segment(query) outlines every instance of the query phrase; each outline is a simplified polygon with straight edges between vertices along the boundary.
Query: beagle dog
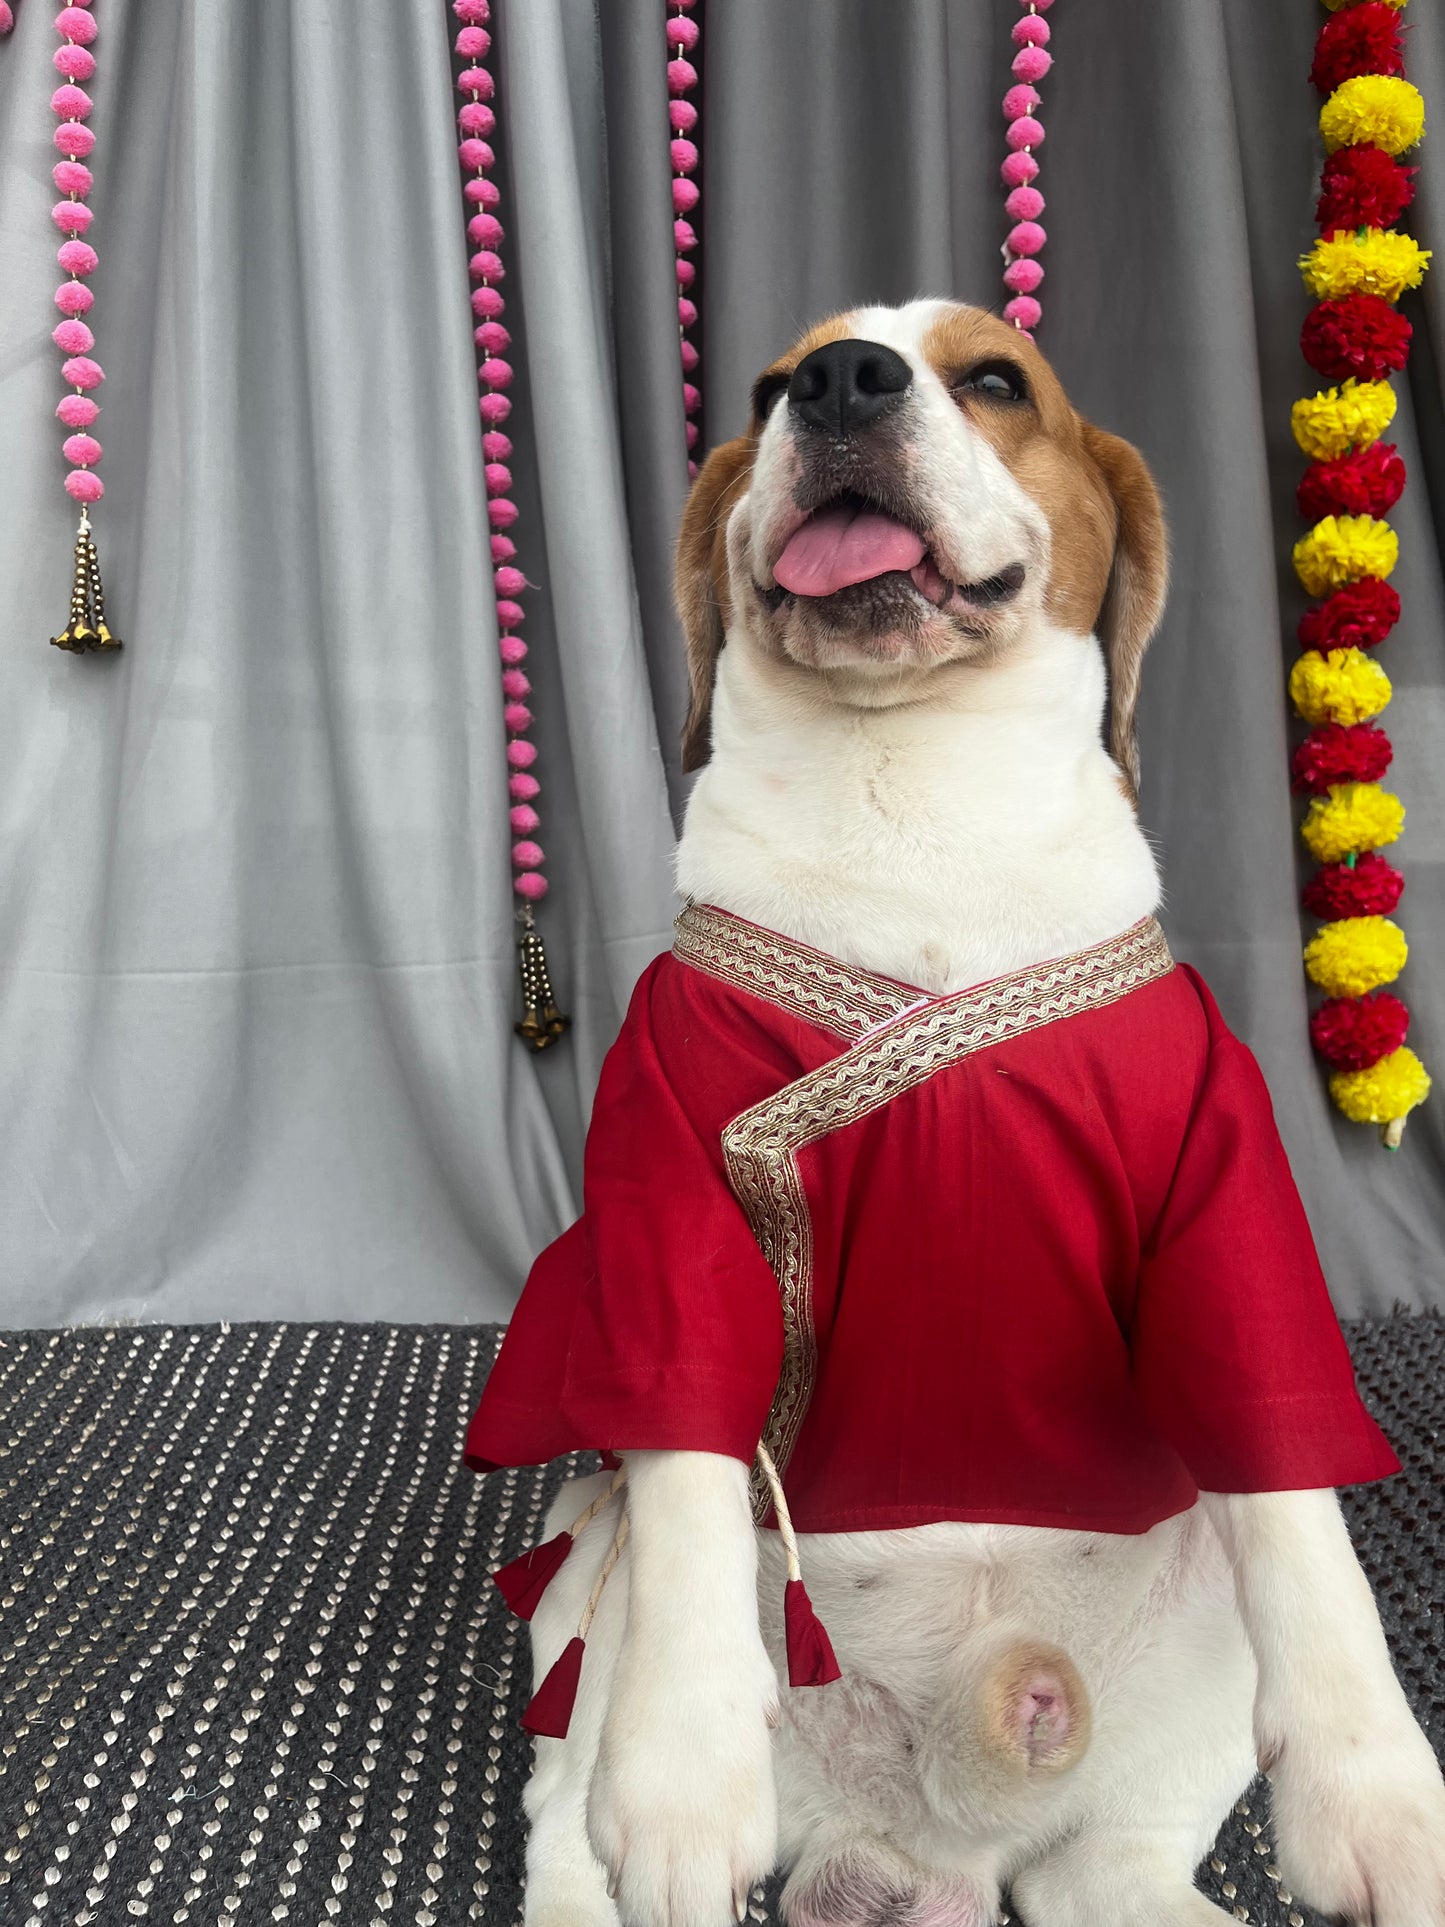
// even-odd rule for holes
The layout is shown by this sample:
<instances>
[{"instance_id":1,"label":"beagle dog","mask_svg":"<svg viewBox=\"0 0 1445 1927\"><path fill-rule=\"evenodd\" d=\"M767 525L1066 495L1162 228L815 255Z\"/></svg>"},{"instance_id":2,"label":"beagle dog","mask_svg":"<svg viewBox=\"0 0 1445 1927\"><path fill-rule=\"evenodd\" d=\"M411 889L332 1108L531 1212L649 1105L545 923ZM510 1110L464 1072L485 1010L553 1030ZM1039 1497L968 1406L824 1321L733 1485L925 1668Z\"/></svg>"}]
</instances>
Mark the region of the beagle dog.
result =
<instances>
[{"instance_id":1,"label":"beagle dog","mask_svg":"<svg viewBox=\"0 0 1445 1927\"><path fill-rule=\"evenodd\" d=\"M625 1452L630 1540L590 1623L589 1656L566 1739L540 1739L528 1794L527 1927L718 1927L746 1919L752 1886L780 1866L790 1927L988 1927L1010 1890L1030 1927L1209 1927L1225 1917L1193 1887L1193 1872L1258 1767L1271 1776L1278 1863L1288 1889L1323 1911L1375 1927L1445 1927L1445 1787L1430 1747L1408 1709L1332 1490L1210 1494L1137 1534L952 1520L897 1529L800 1535L809 1590L843 1660L843 1680L820 1691L788 1691L774 1615L784 1549L752 1522L746 1466L719 1452ZM677 590L692 678L684 755L698 775L676 860L680 893L852 967L939 998L1090 947L1150 917L1160 900L1155 858L1138 821L1135 716L1142 658L1166 597L1166 539L1157 490L1138 452L1078 416L1034 343L988 313L940 300L840 313L809 332L759 377L749 431L712 454L695 483L677 547ZM532 1620L539 1678L573 1635L612 1534L589 1527ZM567 1488L546 1530L559 1531L608 1481Z\"/></svg>"}]
</instances>

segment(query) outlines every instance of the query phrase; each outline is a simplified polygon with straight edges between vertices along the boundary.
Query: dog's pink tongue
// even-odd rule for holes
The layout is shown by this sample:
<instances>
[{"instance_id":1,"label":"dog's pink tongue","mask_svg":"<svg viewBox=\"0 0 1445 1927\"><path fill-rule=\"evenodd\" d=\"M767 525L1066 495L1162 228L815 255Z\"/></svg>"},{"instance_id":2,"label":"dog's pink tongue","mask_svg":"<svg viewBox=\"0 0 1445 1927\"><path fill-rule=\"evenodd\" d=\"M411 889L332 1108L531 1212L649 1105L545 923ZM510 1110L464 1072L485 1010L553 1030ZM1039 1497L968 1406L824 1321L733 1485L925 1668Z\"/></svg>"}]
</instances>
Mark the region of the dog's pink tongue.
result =
<instances>
[{"instance_id":1,"label":"dog's pink tongue","mask_svg":"<svg viewBox=\"0 0 1445 1927\"><path fill-rule=\"evenodd\" d=\"M822 510L808 519L791 538L774 567L777 584L794 594L813 597L830 595L841 589L893 571L910 572L925 558L926 546L918 535L882 512L840 507Z\"/></svg>"}]
</instances>

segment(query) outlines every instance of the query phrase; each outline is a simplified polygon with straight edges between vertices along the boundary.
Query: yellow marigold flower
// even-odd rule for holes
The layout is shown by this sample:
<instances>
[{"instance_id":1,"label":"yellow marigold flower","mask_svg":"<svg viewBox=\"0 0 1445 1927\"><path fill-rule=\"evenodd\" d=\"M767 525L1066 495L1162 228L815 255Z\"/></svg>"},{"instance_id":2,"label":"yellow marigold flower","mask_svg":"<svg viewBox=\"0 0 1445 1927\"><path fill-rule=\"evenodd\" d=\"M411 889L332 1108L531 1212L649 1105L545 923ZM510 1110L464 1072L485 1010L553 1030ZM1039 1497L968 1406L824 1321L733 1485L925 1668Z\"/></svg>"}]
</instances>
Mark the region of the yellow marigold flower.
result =
<instances>
[{"instance_id":1,"label":"yellow marigold flower","mask_svg":"<svg viewBox=\"0 0 1445 1927\"><path fill-rule=\"evenodd\" d=\"M1337 588L1365 576L1388 577L1398 561L1398 537L1389 524L1366 515L1325 516L1293 546L1293 560L1299 579L1310 595L1325 596Z\"/></svg>"},{"instance_id":2,"label":"yellow marigold flower","mask_svg":"<svg viewBox=\"0 0 1445 1927\"><path fill-rule=\"evenodd\" d=\"M1290 697L1301 716L1314 725L1326 722L1358 723L1376 716L1388 705L1392 693L1389 679L1379 665L1358 649L1334 650L1323 656L1311 650L1301 655L1292 669L1288 685Z\"/></svg>"},{"instance_id":3,"label":"yellow marigold flower","mask_svg":"<svg viewBox=\"0 0 1445 1927\"><path fill-rule=\"evenodd\" d=\"M1377 849L1395 841L1400 836L1406 812L1398 797L1373 783L1348 782L1331 786L1326 796L1313 798L1301 827L1301 836L1314 859L1321 863L1340 862L1352 852Z\"/></svg>"},{"instance_id":4,"label":"yellow marigold flower","mask_svg":"<svg viewBox=\"0 0 1445 1927\"><path fill-rule=\"evenodd\" d=\"M1375 74L1365 74L1343 81L1326 100L1319 117L1320 131L1328 153L1347 145L1371 144L1397 156L1417 144L1424 131L1425 116L1423 97L1415 86L1401 78Z\"/></svg>"},{"instance_id":5,"label":"yellow marigold flower","mask_svg":"<svg viewBox=\"0 0 1445 1927\"><path fill-rule=\"evenodd\" d=\"M1332 459L1356 447L1366 446L1376 441L1390 423L1396 411L1396 396L1388 381L1358 381L1350 377L1337 389L1333 387L1294 403L1291 419L1295 440L1303 452L1316 462Z\"/></svg>"},{"instance_id":6,"label":"yellow marigold flower","mask_svg":"<svg viewBox=\"0 0 1445 1927\"><path fill-rule=\"evenodd\" d=\"M1299 263L1308 289L1316 299L1332 298L1355 292L1376 294L1393 303L1406 291L1419 286L1432 255L1408 235L1389 230L1370 229L1363 235L1341 231L1332 236L1321 237Z\"/></svg>"},{"instance_id":7,"label":"yellow marigold flower","mask_svg":"<svg viewBox=\"0 0 1445 1927\"><path fill-rule=\"evenodd\" d=\"M1403 931L1389 919L1376 915L1344 919L1325 924L1303 951L1308 976L1329 996L1358 997L1397 978L1407 961L1408 947Z\"/></svg>"},{"instance_id":8,"label":"yellow marigold flower","mask_svg":"<svg viewBox=\"0 0 1445 1927\"><path fill-rule=\"evenodd\" d=\"M1404 1045L1365 1070L1337 1072L1328 1079L1331 1096L1341 1111L1354 1122L1385 1125L1385 1142L1393 1149L1398 1145L1407 1113L1426 1098L1431 1088L1431 1078L1417 1055Z\"/></svg>"}]
</instances>

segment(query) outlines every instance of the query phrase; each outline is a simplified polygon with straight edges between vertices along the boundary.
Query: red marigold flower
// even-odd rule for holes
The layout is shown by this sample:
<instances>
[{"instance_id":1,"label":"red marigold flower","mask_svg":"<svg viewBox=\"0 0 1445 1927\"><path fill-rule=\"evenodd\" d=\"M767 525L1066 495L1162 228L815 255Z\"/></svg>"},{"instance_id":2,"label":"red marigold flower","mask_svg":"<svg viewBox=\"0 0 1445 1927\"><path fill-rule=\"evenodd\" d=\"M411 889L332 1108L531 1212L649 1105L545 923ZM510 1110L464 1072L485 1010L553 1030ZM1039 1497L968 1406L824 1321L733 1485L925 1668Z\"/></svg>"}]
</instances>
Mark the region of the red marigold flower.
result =
<instances>
[{"instance_id":1,"label":"red marigold flower","mask_svg":"<svg viewBox=\"0 0 1445 1927\"><path fill-rule=\"evenodd\" d=\"M1291 763L1292 786L1296 793L1323 795L1335 784L1349 782L1376 782L1382 777L1392 761L1392 747L1387 734L1369 723L1346 725L1329 723L1313 728L1295 750Z\"/></svg>"},{"instance_id":2,"label":"red marigold flower","mask_svg":"<svg viewBox=\"0 0 1445 1927\"><path fill-rule=\"evenodd\" d=\"M1414 198L1414 168L1405 167L1384 150L1367 143L1338 149L1325 163L1316 213L1317 224L1326 235L1343 228L1392 227Z\"/></svg>"},{"instance_id":3,"label":"red marigold flower","mask_svg":"<svg viewBox=\"0 0 1445 1927\"><path fill-rule=\"evenodd\" d=\"M1402 75L1403 63L1398 10L1381 0L1367 0L1334 14L1318 34L1310 79L1322 94L1332 93L1344 80L1365 74Z\"/></svg>"},{"instance_id":4,"label":"red marigold flower","mask_svg":"<svg viewBox=\"0 0 1445 1927\"><path fill-rule=\"evenodd\" d=\"M1382 641L1400 617L1400 597L1388 583L1378 578L1366 577L1346 585L1304 612L1297 628L1301 646L1324 653L1337 648L1368 648Z\"/></svg>"},{"instance_id":5,"label":"red marigold flower","mask_svg":"<svg viewBox=\"0 0 1445 1927\"><path fill-rule=\"evenodd\" d=\"M1367 915L1389 915L1398 903L1405 886L1402 874L1374 851L1359 854L1353 866L1343 862L1325 865L1319 868L1302 893L1302 902L1307 912L1323 921Z\"/></svg>"},{"instance_id":6,"label":"red marigold flower","mask_svg":"<svg viewBox=\"0 0 1445 1927\"><path fill-rule=\"evenodd\" d=\"M1364 1070L1403 1045L1409 1026L1409 1013L1404 1003L1388 992L1380 991L1358 999L1338 998L1328 999L1314 1013L1310 1021L1311 1037L1317 1051L1333 1068L1344 1070Z\"/></svg>"},{"instance_id":7,"label":"red marigold flower","mask_svg":"<svg viewBox=\"0 0 1445 1927\"><path fill-rule=\"evenodd\" d=\"M1379 442L1332 460L1314 463L1305 472L1298 486L1297 499L1301 516L1311 524L1330 514L1352 514L1385 515L1401 496L1406 482L1406 467L1395 446Z\"/></svg>"},{"instance_id":8,"label":"red marigold flower","mask_svg":"<svg viewBox=\"0 0 1445 1927\"><path fill-rule=\"evenodd\" d=\"M1379 295L1358 293L1321 301L1307 316L1301 332L1301 351L1310 366L1332 383L1351 378L1377 380L1404 368L1413 331L1411 323Z\"/></svg>"}]
</instances>

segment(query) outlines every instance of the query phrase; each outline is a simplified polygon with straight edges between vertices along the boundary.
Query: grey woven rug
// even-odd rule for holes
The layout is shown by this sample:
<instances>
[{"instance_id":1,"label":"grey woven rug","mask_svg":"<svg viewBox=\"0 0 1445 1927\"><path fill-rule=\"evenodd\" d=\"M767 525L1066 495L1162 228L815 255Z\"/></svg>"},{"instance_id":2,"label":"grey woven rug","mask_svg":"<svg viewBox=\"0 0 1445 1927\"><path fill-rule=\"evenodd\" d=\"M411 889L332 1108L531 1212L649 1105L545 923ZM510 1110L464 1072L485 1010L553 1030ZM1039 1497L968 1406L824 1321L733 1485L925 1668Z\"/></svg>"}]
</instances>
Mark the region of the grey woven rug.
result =
<instances>
[{"instance_id":1,"label":"grey woven rug","mask_svg":"<svg viewBox=\"0 0 1445 1927\"><path fill-rule=\"evenodd\" d=\"M523 1834L518 1800L530 1746L515 1724L529 1686L525 1642L487 1576L530 1540L565 1466L477 1479L458 1469L458 1442L497 1341L491 1328L254 1326L0 1334L0 1911L8 1927L123 1927L131 1921L257 1927L263 1923L511 1927L520 1919ZM1438 1748L1445 1737L1445 1673L1441 1652L1445 1323L1399 1317L1349 1331L1366 1395L1407 1465L1402 1478L1349 1495L1350 1521L1380 1599L1402 1677ZM1262 1802L1252 1796L1231 1821L1201 1883L1240 1918L1283 1926L1309 1920L1279 1889Z\"/></svg>"}]
</instances>

